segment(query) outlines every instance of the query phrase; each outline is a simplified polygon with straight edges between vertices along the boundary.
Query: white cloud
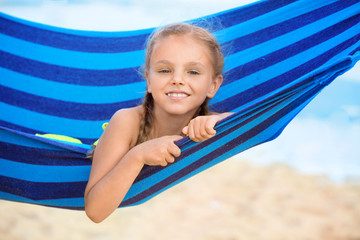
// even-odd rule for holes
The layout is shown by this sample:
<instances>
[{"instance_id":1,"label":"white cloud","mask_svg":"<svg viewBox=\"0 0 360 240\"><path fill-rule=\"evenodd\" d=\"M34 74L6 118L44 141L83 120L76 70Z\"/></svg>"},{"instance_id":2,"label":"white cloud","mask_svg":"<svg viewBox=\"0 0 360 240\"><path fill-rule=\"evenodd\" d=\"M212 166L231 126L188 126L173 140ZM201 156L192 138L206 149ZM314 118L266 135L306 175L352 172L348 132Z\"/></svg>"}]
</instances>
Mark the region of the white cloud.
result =
<instances>
[{"instance_id":1,"label":"white cloud","mask_svg":"<svg viewBox=\"0 0 360 240\"><path fill-rule=\"evenodd\" d=\"M354 105L345 105L341 107L345 110L345 111L349 117L354 118L360 118L360 106Z\"/></svg>"}]
</instances>

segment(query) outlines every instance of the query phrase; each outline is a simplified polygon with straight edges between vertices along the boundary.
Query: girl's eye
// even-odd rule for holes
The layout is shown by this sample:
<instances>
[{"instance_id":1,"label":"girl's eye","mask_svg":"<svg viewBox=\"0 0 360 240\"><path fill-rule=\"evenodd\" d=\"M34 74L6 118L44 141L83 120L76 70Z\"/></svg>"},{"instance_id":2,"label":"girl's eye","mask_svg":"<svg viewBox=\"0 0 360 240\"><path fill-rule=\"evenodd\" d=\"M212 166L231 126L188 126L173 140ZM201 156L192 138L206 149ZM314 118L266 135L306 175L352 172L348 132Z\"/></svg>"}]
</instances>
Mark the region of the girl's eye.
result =
<instances>
[{"instance_id":1,"label":"girl's eye","mask_svg":"<svg viewBox=\"0 0 360 240\"><path fill-rule=\"evenodd\" d=\"M195 70L190 70L188 73L191 75L199 75L199 72Z\"/></svg>"},{"instance_id":2,"label":"girl's eye","mask_svg":"<svg viewBox=\"0 0 360 240\"><path fill-rule=\"evenodd\" d=\"M157 72L161 73L168 73L172 72L168 69L162 69Z\"/></svg>"}]
</instances>

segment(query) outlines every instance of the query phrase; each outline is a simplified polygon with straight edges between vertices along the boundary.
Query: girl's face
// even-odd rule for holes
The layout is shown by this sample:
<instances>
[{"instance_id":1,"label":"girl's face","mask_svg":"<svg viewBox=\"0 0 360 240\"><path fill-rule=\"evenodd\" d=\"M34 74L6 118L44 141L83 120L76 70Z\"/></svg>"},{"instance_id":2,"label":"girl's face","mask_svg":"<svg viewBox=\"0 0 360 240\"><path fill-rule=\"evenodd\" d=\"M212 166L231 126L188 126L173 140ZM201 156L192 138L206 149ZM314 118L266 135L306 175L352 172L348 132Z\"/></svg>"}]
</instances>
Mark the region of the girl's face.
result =
<instances>
[{"instance_id":1,"label":"girl's face","mask_svg":"<svg viewBox=\"0 0 360 240\"><path fill-rule=\"evenodd\" d=\"M214 76L214 71L209 50L202 44L189 35L171 35L155 43L155 45L150 60L149 70L145 74L148 86L148 92L152 94L155 102L155 111L161 111L173 115L179 115L188 114L191 118L207 97L212 99L222 83L222 75Z\"/></svg>"}]
</instances>

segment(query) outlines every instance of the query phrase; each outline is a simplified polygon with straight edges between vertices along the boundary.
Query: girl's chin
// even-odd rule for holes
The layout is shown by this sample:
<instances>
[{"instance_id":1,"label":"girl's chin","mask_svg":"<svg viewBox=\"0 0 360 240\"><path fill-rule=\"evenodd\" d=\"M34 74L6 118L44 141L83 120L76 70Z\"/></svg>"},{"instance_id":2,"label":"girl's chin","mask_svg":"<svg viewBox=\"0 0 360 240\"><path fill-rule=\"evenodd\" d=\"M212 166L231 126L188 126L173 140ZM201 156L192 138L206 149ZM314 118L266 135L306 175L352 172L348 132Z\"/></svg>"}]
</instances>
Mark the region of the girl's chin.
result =
<instances>
[{"instance_id":1,"label":"girl's chin","mask_svg":"<svg viewBox=\"0 0 360 240\"><path fill-rule=\"evenodd\" d=\"M172 107L171 109L167 109L167 113L171 115L178 116L182 116L186 115L193 116L195 114L196 110L192 109L186 109L179 107Z\"/></svg>"}]
</instances>

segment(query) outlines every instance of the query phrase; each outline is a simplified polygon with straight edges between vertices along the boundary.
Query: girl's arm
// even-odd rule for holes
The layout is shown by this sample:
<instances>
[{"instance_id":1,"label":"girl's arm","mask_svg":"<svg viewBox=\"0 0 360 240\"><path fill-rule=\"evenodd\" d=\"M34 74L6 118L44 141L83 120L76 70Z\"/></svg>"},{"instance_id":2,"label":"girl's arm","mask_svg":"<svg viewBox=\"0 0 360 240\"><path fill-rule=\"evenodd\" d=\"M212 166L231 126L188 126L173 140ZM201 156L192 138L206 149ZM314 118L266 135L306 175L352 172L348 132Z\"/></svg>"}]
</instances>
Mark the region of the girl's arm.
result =
<instances>
[{"instance_id":1,"label":"girl's arm","mask_svg":"<svg viewBox=\"0 0 360 240\"><path fill-rule=\"evenodd\" d=\"M233 113L212 113L211 115L201 116L199 116L191 120L188 126L186 126L183 130L183 134L188 135L190 139L191 139L196 142L204 141L205 140L212 137L217 133L214 129L216 123L225 118L231 115Z\"/></svg>"},{"instance_id":2,"label":"girl's arm","mask_svg":"<svg viewBox=\"0 0 360 240\"><path fill-rule=\"evenodd\" d=\"M173 142L181 138L180 136L169 136L149 141L133 147L136 143L140 119L137 110L131 109L125 109L119 111L113 116L100 139L97 145L93 160L90 176L85 192L85 211L89 218L95 222L100 222L112 213L120 204L131 186L145 164L152 165L161 165L165 166L168 162L174 161L174 156L180 155L180 150Z\"/></svg>"}]
</instances>

